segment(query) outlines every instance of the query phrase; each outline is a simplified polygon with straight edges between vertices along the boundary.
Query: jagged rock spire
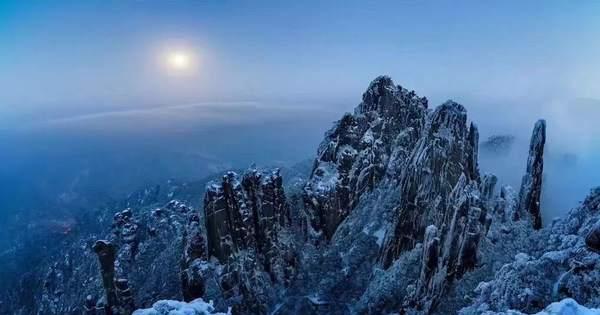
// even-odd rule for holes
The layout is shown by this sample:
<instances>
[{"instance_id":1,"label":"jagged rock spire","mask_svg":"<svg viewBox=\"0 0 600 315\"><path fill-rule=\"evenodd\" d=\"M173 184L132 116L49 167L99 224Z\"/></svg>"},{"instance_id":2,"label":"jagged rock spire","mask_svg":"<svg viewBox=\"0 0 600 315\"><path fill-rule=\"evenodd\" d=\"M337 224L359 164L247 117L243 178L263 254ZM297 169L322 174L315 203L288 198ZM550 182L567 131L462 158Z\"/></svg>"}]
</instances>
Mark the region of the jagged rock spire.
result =
<instances>
[{"instance_id":1,"label":"jagged rock spire","mask_svg":"<svg viewBox=\"0 0 600 315\"><path fill-rule=\"evenodd\" d=\"M534 127L531 139L527 164L526 173L523 177L519 194L519 200L518 209L515 213L514 219L517 220L526 214L530 215L534 229L540 229L542 226L542 220L540 208L540 202L542 189L543 163L543 157L546 138L546 124L545 120L538 120Z\"/></svg>"},{"instance_id":2,"label":"jagged rock spire","mask_svg":"<svg viewBox=\"0 0 600 315\"><path fill-rule=\"evenodd\" d=\"M202 262L207 260L206 244L203 232L200 227L200 219L198 215L194 213L189 218L184 234L184 251L182 259L181 284L183 297L185 301L191 301L195 299L203 297L205 290L205 280L202 274Z\"/></svg>"},{"instance_id":3,"label":"jagged rock spire","mask_svg":"<svg viewBox=\"0 0 600 315\"><path fill-rule=\"evenodd\" d=\"M240 178L235 172L228 172L220 183L212 182L207 185L204 201L207 235L208 255L213 256L223 263L227 261L230 254L240 249L251 247L264 254L268 252L272 243L276 238L279 227L287 222L289 215L281 177L279 170L268 172L261 172L251 168Z\"/></svg>"},{"instance_id":4,"label":"jagged rock spire","mask_svg":"<svg viewBox=\"0 0 600 315\"><path fill-rule=\"evenodd\" d=\"M479 181L479 172L477 166L477 144L478 134L476 126L472 124L467 128L467 114L465 108L461 105L452 101L448 101L436 109L432 115L424 136L419 139L405 169L402 173L400 181L400 203L397 207L397 215L393 224L393 230L387 238L382 257L384 267L388 267L402 252L412 249L416 243L423 239L426 226L433 224L439 227L450 225L453 211L448 205L451 192L455 190L460 178L463 177L464 185ZM466 212L460 216L467 216Z\"/></svg>"},{"instance_id":5,"label":"jagged rock spire","mask_svg":"<svg viewBox=\"0 0 600 315\"><path fill-rule=\"evenodd\" d=\"M387 76L379 76L371 82L368 88L363 95L363 102L357 106L354 113L363 114L372 111L376 111L383 112L392 109L395 101L395 94L399 91L399 87L395 86L391 78Z\"/></svg>"},{"instance_id":6,"label":"jagged rock spire","mask_svg":"<svg viewBox=\"0 0 600 315\"><path fill-rule=\"evenodd\" d=\"M285 196L282 177L278 169L271 171L260 171L253 166L241 176L233 172L228 172L221 182L212 182L207 185L204 204L207 235L208 255L219 259L219 266L217 279L207 271L205 278L202 262L196 259L186 271L183 280L192 285L186 293L188 297L203 294L204 283L211 284L217 281L221 295L232 308L232 314L266 314L269 296L264 292L277 282L288 285L294 276L296 265L296 256L289 244L289 238L279 236L285 233L284 228L289 225L289 209Z\"/></svg>"},{"instance_id":7,"label":"jagged rock spire","mask_svg":"<svg viewBox=\"0 0 600 315\"><path fill-rule=\"evenodd\" d=\"M416 96L415 91L410 91L394 84L388 76L381 76L373 80L364 94L362 101L355 109L354 114L347 113L326 133L325 138L319 147L313 170L304 189L304 199L306 212L312 228L311 234L317 238L331 239L338 226L348 215L357 204L363 193L370 191L390 172L400 170L424 128L428 103L427 99ZM393 167L388 166L390 162L394 163Z\"/></svg>"}]
</instances>

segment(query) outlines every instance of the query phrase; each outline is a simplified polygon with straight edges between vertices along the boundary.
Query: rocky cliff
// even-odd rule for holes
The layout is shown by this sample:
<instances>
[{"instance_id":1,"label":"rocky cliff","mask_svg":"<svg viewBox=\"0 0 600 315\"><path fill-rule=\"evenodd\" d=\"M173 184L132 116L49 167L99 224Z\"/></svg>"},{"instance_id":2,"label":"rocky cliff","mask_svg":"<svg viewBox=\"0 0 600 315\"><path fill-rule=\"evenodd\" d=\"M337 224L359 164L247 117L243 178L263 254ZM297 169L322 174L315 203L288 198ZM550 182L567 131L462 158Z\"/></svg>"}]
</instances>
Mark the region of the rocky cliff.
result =
<instances>
[{"instance_id":1,"label":"rocky cliff","mask_svg":"<svg viewBox=\"0 0 600 315\"><path fill-rule=\"evenodd\" d=\"M363 95L363 101L356 108L353 114L346 113L326 134L325 138L319 147L313 169L304 189L304 198L311 230L315 237L331 239L338 226L356 206L363 194L374 189L388 172L396 172L402 169L402 162L411 151L424 128L428 105L428 99L416 96L415 92L395 85L389 77L382 76L375 79Z\"/></svg>"}]
</instances>

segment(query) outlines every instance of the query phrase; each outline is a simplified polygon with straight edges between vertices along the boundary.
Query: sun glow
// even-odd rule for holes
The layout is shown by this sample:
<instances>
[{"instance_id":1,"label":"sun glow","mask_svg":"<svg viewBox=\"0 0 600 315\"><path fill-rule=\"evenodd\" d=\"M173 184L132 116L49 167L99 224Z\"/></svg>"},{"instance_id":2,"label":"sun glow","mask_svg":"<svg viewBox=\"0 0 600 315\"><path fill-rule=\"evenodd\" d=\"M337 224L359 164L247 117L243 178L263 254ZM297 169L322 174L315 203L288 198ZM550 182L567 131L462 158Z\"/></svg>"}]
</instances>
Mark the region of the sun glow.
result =
<instances>
[{"instance_id":1,"label":"sun glow","mask_svg":"<svg viewBox=\"0 0 600 315\"><path fill-rule=\"evenodd\" d=\"M191 75L196 73L198 65L198 57L193 50L188 48L184 49L180 48L175 49L171 48L172 49L165 49L161 55L161 62L162 66L167 73L168 74L177 76L184 75Z\"/></svg>"},{"instance_id":2,"label":"sun glow","mask_svg":"<svg viewBox=\"0 0 600 315\"><path fill-rule=\"evenodd\" d=\"M188 52L180 51L173 51L175 52L170 52L167 56L167 62L169 66L171 69L180 71L185 70L190 68L192 63L191 56Z\"/></svg>"}]
</instances>

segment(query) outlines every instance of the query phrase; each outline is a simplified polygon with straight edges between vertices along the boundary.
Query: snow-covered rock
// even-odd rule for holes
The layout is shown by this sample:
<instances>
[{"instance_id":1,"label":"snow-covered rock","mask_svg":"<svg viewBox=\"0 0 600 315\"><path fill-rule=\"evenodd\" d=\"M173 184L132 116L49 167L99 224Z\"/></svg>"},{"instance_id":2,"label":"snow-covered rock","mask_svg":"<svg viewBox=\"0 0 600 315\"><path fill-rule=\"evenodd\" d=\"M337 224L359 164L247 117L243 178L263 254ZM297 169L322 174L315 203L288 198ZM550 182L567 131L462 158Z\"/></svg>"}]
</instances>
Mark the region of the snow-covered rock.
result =
<instances>
[{"instance_id":1,"label":"snow-covered rock","mask_svg":"<svg viewBox=\"0 0 600 315\"><path fill-rule=\"evenodd\" d=\"M239 249L254 248L268 260L267 252L271 250L276 240L278 231L285 225L289 223L289 208L287 204L282 182L282 178L278 169L271 172L262 172L255 169L249 169L241 178L234 172L228 172L223 178L221 182L212 182L208 184L204 200L204 211L206 222L208 246L208 255L216 257L221 263L225 263L231 254ZM264 261L265 266L270 266L269 262Z\"/></svg>"},{"instance_id":2,"label":"snow-covered rock","mask_svg":"<svg viewBox=\"0 0 600 315\"><path fill-rule=\"evenodd\" d=\"M566 298L558 302L554 302L549 305L542 311L538 312L532 315L600 315L600 309L596 308L588 308L579 304L574 300L570 298ZM525 315L527 314L518 311L511 310L504 312L483 311L477 314L484 315Z\"/></svg>"},{"instance_id":3,"label":"snow-covered rock","mask_svg":"<svg viewBox=\"0 0 600 315\"><path fill-rule=\"evenodd\" d=\"M540 244L542 249L526 248L531 254L519 253L511 263L506 264L499 269L492 280L480 283L475 291L477 295L472 306L465 308L462 314L480 314L476 311L485 308L492 311L502 311L510 309L528 313L540 311L545 305L566 298L571 298L588 307L600 307L600 254L588 245L584 239L594 232L596 224L600 221L600 188L595 188L580 206L571 210L566 217L554 222L552 226L543 229L539 232L521 236L516 242Z\"/></svg>"},{"instance_id":4,"label":"snow-covered rock","mask_svg":"<svg viewBox=\"0 0 600 315\"><path fill-rule=\"evenodd\" d=\"M479 191L481 183L478 167L478 133L475 125L467 121L466 108L449 100L430 113L422 102L393 101L401 89L385 78L378 78L370 85L354 115L346 115L326 137L320 148L314 171L305 189L306 207L313 221L334 223L326 234L330 241L313 255L304 255L306 272L303 278L305 294L315 293L333 306L359 300L352 306L357 312L374 313L390 312L402 309L434 309L438 301L452 281L476 267L479 259L478 248L491 223L492 208L488 209L495 199L492 182L486 182L486 194L482 197ZM382 140L382 147L387 149L377 156L385 156L385 163L372 187L366 190L349 190L360 192L350 208L326 194L314 194L324 174L334 173L331 169L340 171L345 164L334 159L340 139L364 138L355 134L361 127L351 127L353 119L362 119L366 115L374 115L378 119L385 118L388 125L399 127L394 134L377 133L377 129L358 132L370 139L376 133ZM327 214L344 214L335 220L327 220ZM341 185L335 193L349 187ZM426 230L431 232L424 244ZM374 152L358 148L358 152ZM318 231L320 224L312 224ZM401 114L387 116L390 112ZM345 175L336 177L345 180Z\"/></svg>"},{"instance_id":5,"label":"snow-covered rock","mask_svg":"<svg viewBox=\"0 0 600 315\"><path fill-rule=\"evenodd\" d=\"M543 161L544 149L546 138L546 124L545 120L539 120L535 124L530 143L529 153L527 163L526 173L523 177L519 194L518 212L515 213L515 220L527 216L532 222L534 229L540 229L542 226L541 201L543 174Z\"/></svg>"},{"instance_id":6,"label":"snow-covered rock","mask_svg":"<svg viewBox=\"0 0 600 315\"><path fill-rule=\"evenodd\" d=\"M153 304L152 308L144 309L135 310L132 315L230 315L231 313L216 312L212 303L206 303L203 299L199 298L188 303L179 301L169 300L160 300Z\"/></svg>"},{"instance_id":7,"label":"snow-covered rock","mask_svg":"<svg viewBox=\"0 0 600 315\"><path fill-rule=\"evenodd\" d=\"M346 113L326 134L318 149L317 156L309 179L304 188L304 199L309 221L309 227L314 230L311 234L317 237L323 237L328 240L332 238L338 226L356 206L361 196L375 188L388 171L399 171L421 133L424 126L428 103L427 99L416 96L415 92L396 86L389 77L381 76L374 80L363 95L363 101L356 107L354 114ZM393 167L389 167L388 163L398 163Z\"/></svg>"},{"instance_id":8,"label":"snow-covered rock","mask_svg":"<svg viewBox=\"0 0 600 315\"><path fill-rule=\"evenodd\" d=\"M207 252L206 256L209 260L216 259L215 268L209 269L198 268L193 263L188 270L186 278L202 280L197 283L217 285L219 296L211 296L218 304L231 306L235 314L265 314L275 299L294 277L296 266L296 255L286 236L290 222L289 209L283 187L283 180L278 169L271 171L262 171L252 167L241 176L229 171L220 182L212 182L207 185L204 201L204 209L207 238Z\"/></svg>"}]
</instances>

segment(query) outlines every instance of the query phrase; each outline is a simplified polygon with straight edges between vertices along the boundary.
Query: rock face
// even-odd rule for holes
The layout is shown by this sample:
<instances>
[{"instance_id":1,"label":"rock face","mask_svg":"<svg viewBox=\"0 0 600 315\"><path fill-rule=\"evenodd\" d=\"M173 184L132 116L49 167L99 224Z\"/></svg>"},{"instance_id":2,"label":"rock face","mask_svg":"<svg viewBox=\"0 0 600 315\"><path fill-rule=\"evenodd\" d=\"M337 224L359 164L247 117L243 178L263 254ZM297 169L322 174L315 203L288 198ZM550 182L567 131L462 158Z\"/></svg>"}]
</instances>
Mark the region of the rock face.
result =
<instances>
[{"instance_id":1,"label":"rock face","mask_svg":"<svg viewBox=\"0 0 600 315\"><path fill-rule=\"evenodd\" d=\"M236 173L230 172L226 174L220 184L213 182L208 186L204 200L204 207L208 240L208 254L217 258L222 263L226 263L230 255L240 250L250 248L256 248L258 253L264 256L264 263L269 269L270 263L270 254L280 228L289 222L289 213L282 184L282 179L278 169L270 173L262 173L253 169L245 173L240 180Z\"/></svg>"},{"instance_id":2,"label":"rock face","mask_svg":"<svg viewBox=\"0 0 600 315\"><path fill-rule=\"evenodd\" d=\"M479 246L481 241L486 235L490 220L482 206L477 199L476 188L467 184L464 176L462 177L452 194L451 199L452 219L446 224L442 224L439 231L435 225L430 225L426 231L423 252L423 259L421 264L422 276L417 283L417 291L415 299L416 308L423 309L426 313L431 312L436 306L447 287L455 279L460 279L466 272L474 269L479 261Z\"/></svg>"},{"instance_id":3,"label":"rock face","mask_svg":"<svg viewBox=\"0 0 600 315\"><path fill-rule=\"evenodd\" d=\"M118 307L119 303L117 299L117 295L115 291L115 285L114 281L115 271L116 247L111 243L103 240L98 240L93 247L94 252L98 255L98 259L100 264L100 269L106 300L106 307L110 309L114 307Z\"/></svg>"},{"instance_id":4,"label":"rock face","mask_svg":"<svg viewBox=\"0 0 600 315\"><path fill-rule=\"evenodd\" d=\"M428 125L426 133L419 140L410 158L406 168L401 174L400 185L400 203L397 208L392 232L386 241L383 254L383 265L387 268L401 253L414 247L416 243L422 241L426 227L431 224L441 227L450 228L456 220L469 216L470 205L463 205L467 208L455 214L453 206L462 206L451 203L450 195L454 189L456 199L466 199L461 196L470 184L476 187L479 176L477 164L477 156L478 134L476 126L472 124L468 127L466 111L463 106L453 102L446 102L435 110ZM475 204L474 207L479 207L480 220L484 222L486 215L485 211L481 211L480 205ZM457 185L461 177L463 178L459 188Z\"/></svg>"},{"instance_id":5,"label":"rock face","mask_svg":"<svg viewBox=\"0 0 600 315\"><path fill-rule=\"evenodd\" d=\"M382 76L375 79L364 94L362 103L358 105L353 114L346 114L326 133L325 138L319 147L313 169L304 189L304 198L311 229L315 236L331 239L340 223L356 205L363 193L370 191L381 181L387 171L392 171L388 166L390 158L397 161L410 153L424 126L428 103L426 98L419 98L414 92L395 85L389 77ZM397 165L394 169L401 169L402 165Z\"/></svg>"},{"instance_id":6,"label":"rock face","mask_svg":"<svg viewBox=\"0 0 600 315\"><path fill-rule=\"evenodd\" d=\"M252 168L240 176L233 172L228 172L220 182L208 183L204 200L204 209L206 225L208 255L216 258L219 263L206 273L220 285L220 300L232 307L235 314L266 314L274 298L278 294L277 289L286 287L294 277L296 265L294 252L285 234L290 221L289 209L284 192L282 178L278 170L267 172Z\"/></svg>"},{"instance_id":7,"label":"rock face","mask_svg":"<svg viewBox=\"0 0 600 315\"><path fill-rule=\"evenodd\" d=\"M539 120L535 125L531 139L527 164L526 173L523 177L519 194L518 212L515 212L515 221L526 214L530 216L534 229L540 229L542 226L542 219L540 211L540 201L542 190L543 156L544 152L544 147L546 139L546 124L545 120Z\"/></svg>"},{"instance_id":8,"label":"rock face","mask_svg":"<svg viewBox=\"0 0 600 315\"><path fill-rule=\"evenodd\" d=\"M203 232L200 226L200 217L196 214L190 215L184 236L184 249L182 259L182 264L183 268L181 275L182 294L185 301L190 301L204 296L205 290L205 280L202 274L201 262L207 260L207 254L206 243Z\"/></svg>"}]
</instances>

